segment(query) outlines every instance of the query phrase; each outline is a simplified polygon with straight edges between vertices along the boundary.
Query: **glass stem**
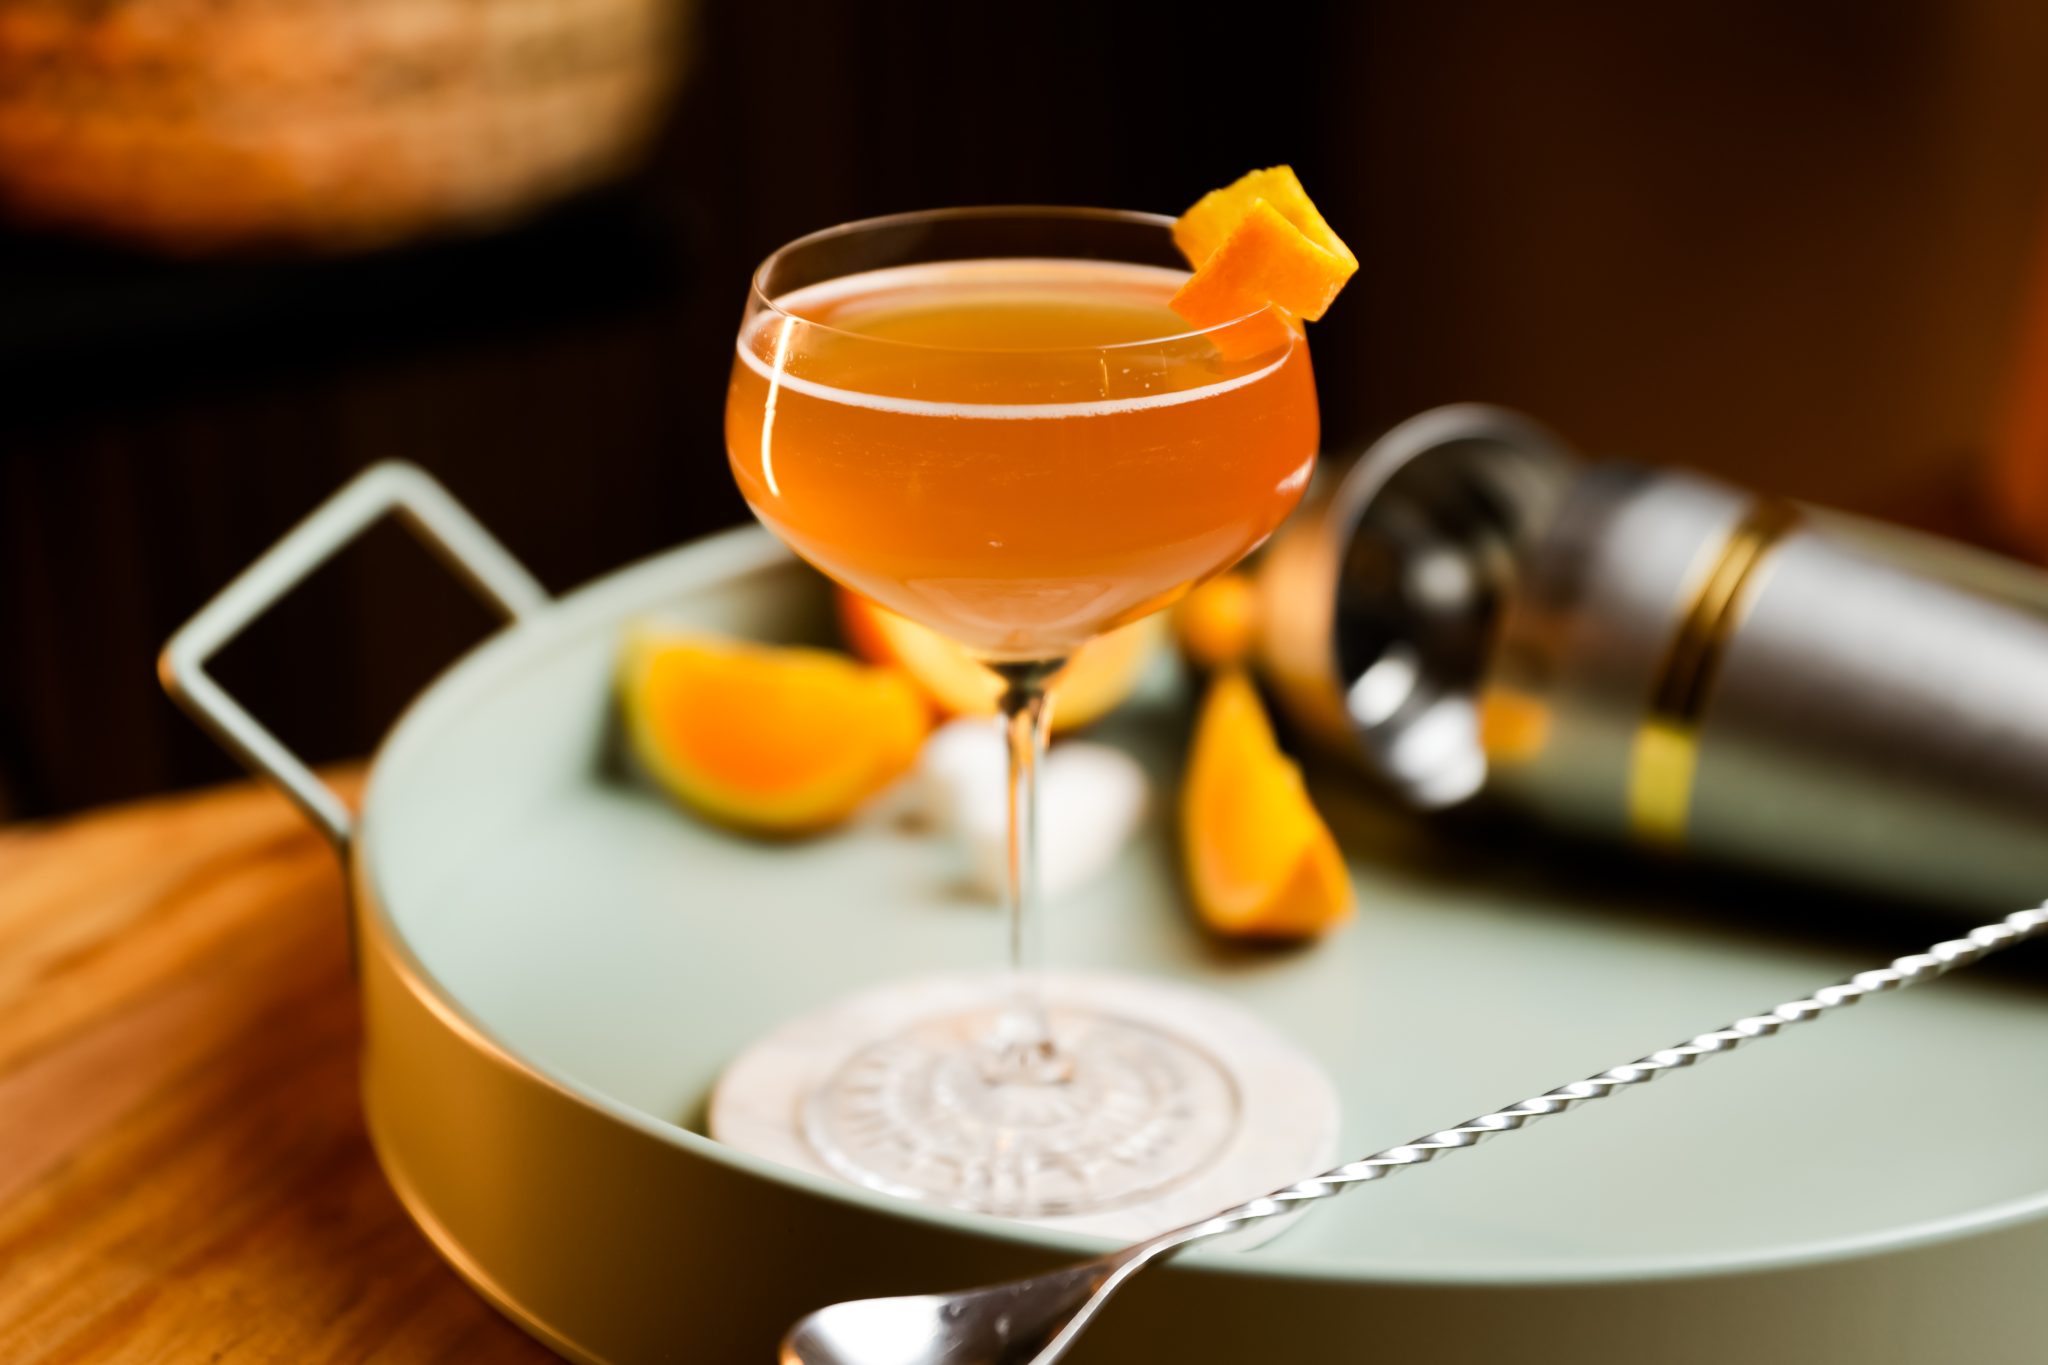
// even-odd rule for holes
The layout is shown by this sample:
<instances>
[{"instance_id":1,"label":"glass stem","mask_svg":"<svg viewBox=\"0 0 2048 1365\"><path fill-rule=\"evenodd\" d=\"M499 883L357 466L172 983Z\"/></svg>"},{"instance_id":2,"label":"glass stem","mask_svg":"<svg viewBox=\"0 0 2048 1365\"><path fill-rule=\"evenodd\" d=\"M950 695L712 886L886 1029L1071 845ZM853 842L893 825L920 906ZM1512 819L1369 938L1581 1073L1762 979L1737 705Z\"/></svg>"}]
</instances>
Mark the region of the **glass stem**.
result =
<instances>
[{"instance_id":1,"label":"glass stem","mask_svg":"<svg viewBox=\"0 0 2048 1365\"><path fill-rule=\"evenodd\" d=\"M1042 967L1043 912L1039 877L1039 774L1047 747L1052 703L1047 686L1065 660L990 665L1005 683L998 704L998 719L1005 737L1008 761L1005 907L1008 926L1010 983L1007 1002L997 1030L996 1065L1003 1078L1015 1082L1053 1083L1064 1078L1065 1068L1052 1036L1039 978Z\"/></svg>"}]
</instances>

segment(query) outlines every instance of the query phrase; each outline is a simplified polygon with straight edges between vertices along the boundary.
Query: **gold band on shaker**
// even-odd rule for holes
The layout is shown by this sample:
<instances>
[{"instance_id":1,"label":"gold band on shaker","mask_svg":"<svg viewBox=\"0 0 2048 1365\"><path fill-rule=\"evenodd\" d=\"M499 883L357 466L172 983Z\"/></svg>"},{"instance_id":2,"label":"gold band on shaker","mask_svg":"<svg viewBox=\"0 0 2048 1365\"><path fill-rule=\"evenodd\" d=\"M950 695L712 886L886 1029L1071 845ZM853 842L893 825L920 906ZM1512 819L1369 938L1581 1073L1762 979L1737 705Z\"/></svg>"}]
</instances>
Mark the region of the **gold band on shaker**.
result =
<instances>
[{"instance_id":1,"label":"gold band on shaker","mask_svg":"<svg viewBox=\"0 0 2048 1365\"><path fill-rule=\"evenodd\" d=\"M1628 814L1631 832L1643 842L1672 848L1682 843L1686 834L1699 752L1700 721L1725 648L1746 611L1758 570L1774 547L1799 520L1797 509L1783 500L1765 499L1755 504L1725 540L1707 573L1700 578L1664 657L1647 710L1633 746L1628 794Z\"/></svg>"}]
</instances>

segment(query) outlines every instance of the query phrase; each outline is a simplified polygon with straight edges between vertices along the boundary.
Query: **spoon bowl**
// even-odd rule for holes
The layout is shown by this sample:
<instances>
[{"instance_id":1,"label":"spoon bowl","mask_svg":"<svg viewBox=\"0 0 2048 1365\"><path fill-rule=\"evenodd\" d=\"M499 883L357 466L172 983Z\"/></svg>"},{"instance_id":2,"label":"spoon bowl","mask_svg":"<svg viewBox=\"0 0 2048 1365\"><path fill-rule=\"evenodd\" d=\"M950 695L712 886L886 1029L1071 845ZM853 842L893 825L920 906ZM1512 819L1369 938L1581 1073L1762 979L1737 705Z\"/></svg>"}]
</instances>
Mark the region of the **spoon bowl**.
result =
<instances>
[{"instance_id":1,"label":"spoon bowl","mask_svg":"<svg viewBox=\"0 0 2048 1365\"><path fill-rule=\"evenodd\" d=\"M1023 1365L1055 1359L1143 1259L1136 1247L1047 1273L958 1293L873 1298L832 1304L803 1317L785 1336L781 1350L782 1365Z\"/></svg>"}]
</instances>

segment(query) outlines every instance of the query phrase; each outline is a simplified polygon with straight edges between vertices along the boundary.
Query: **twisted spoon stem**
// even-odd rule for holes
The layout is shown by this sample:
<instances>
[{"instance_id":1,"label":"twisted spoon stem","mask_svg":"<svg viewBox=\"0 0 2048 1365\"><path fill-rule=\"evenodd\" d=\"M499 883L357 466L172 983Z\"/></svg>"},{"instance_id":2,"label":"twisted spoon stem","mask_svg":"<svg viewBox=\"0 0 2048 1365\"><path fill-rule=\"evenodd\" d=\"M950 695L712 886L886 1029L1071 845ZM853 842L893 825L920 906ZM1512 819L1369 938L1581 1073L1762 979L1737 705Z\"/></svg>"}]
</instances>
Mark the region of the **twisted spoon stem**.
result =
<instances>
[{"instance_id":1,"label":"twisted spoon stem","mask_svg":"<svg viewBox=\"0 0 2048 1365\"><path fill-rule=\"evenodd\" d=\"M1637 1060L1337 1167L1251 1200L1188 1227L1169 1232L1132 1250L1131 1261L1140 1263L1189 1243L1219 1235L1433 1160L1444 1153L1469 1148L1493 1136L1653 1080L1659 1076L1815 1018L1873 995L1919 984L2035 937L2048 928L2048 901L1920 952L1896 959L1887 966L1858 973L1843 982L1649 1054Z\"/></svg>"}]
</instances>

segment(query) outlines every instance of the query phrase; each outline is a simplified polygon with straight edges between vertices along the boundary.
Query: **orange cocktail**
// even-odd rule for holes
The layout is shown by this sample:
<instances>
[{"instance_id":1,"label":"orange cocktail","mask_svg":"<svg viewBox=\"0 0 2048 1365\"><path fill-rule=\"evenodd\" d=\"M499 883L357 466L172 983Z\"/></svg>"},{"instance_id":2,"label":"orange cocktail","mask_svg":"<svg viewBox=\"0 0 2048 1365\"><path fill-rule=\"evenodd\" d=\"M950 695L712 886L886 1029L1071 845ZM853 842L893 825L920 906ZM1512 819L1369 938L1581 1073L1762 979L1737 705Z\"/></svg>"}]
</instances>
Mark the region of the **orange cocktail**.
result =
<instances>
[{"instance_id":1,"label":"orange cocktail","mask_svg":"<svg viewBox=\"0 0 2048 1365\"><path fill-rule=\"evenodd\" d=\"M1102 980L1045 990L1037 967L1036 790L1058 664L1093 637L1162 606L1256 547L1303 496L1314 462L1319 425L1308 353L1295 317L1311 317L1326 299L1296 289L1292 309L1259 295L1260 254L1295 230L1267 216L1196 215L1229 228L1191 278L1171 219L1105 210L954 209L851 224L792 242L763 263L742 321L728 397L726 439L735 479L757 516L795 551L849 587L974 649L1002 681L997 705L1011 764L1006 894L1011 973L1002 988L960 995L925 1018L841 1021L823 1030L841 1053L801 1105L805 1146L846 1178L877 1189L986 1212L1038 1216L1126 1206L1186 1180L1218 1159L1239 1127L1238 1086L1209 1049L1147 1015L1146 1001ZM1306 198L1259 182L1300 218ZM912 985L905 1000L939 999Z\"/></svg>"},{"instance_id":2,"label":"orange cocktail","mask_svg":"<svg viewBox=\"0 0 2048 1365\"><path fill-rule=\"evenodd\" d=\"M1300 498L1312 466L1319 431L1307 345L1296 329L1271 323L1236 346L1190 329L1166 304L1187 273L1162 266L1092 260L1011 258L937 262L856 272L765 299L741 335L727 412L727 447L740 488L759 517L806 559L875 600L997 659L1056 659L1104 631L1165 605L1193 583L1233 563L1266 537Z\"/></svg>"}]
</instances>

